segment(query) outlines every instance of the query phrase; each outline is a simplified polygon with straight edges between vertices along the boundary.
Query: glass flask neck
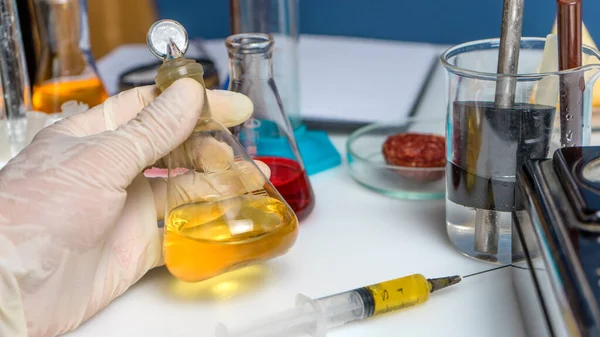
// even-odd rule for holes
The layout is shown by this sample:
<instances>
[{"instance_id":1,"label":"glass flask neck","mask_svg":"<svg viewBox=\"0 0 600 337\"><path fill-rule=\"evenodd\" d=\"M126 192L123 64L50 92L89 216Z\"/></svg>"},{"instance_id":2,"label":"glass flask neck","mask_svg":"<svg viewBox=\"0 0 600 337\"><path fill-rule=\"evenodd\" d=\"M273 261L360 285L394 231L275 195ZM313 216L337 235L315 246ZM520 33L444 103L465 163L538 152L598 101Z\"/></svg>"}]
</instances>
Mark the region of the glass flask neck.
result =
<instances>
[{"instance_id":1,"label":"glass flask neck","mask_svg":"<svg viewBox=\"0 0 600 337\"><path fill-rule=\"evenodd\" d=\"M273 77L272 50L270 50L260 53L244 54L246 53L237 53L234 51L230 51L229 59L230 65L230 75L233 80L242 80L246 78L256 78L266 80L272 79Z\"/></svg>"},{"instance_id":2,"label":"glass flask neck","mask_svg":"<svg viewBox=\"0 0 600 337\"><path fill-rule=\"evenodd\" d=\"M43 46L50 52L56 54L61 54L66 52L81 51L89 51L90 47L89 38L89 29L87 15L87 5L86 0L34 0L36 5L35 10Z\"/></svg>"},{"instance_id":3,"label":"glass flask neck","mask_svg":"<svg viewBox=\"0 0 600 337\"><path fill-rule=\"evenodd\" d=\"M203 108L200 115L200 119L211 119L212 115L207 96L206 87L203 77L204 73L202 65L191 59L189 59L182 56L177 58L171 59L167 58L159 68L155 80L157 86L161 92L165 90L173 83L179 79L184 78L192 78L201 84L202 88L202 94L204 97L204 101Z\"/></svg>"},{"instance_id":4,"label":"glass flask neck","mask_svg":"<svg viewBox=\"0 0 600 337\"><path fill-rule=\"evenodd\" d=\"M230 75L233 80L238 81L247 78L256 78L268 80L273 78L273 71L272 56L274 40L270 35L258 33L243 33L230 36L226 40L226 46L228 50L230 67Z\"/></svg>"}]
</instances>

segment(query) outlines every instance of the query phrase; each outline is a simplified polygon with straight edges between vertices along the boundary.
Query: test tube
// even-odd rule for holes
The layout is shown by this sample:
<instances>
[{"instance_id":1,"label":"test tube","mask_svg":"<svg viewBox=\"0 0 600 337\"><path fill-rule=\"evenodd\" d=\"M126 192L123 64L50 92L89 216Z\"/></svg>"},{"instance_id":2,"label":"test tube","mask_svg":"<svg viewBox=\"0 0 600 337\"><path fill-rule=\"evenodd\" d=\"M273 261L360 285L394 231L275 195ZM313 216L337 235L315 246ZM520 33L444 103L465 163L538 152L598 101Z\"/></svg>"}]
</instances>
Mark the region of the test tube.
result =
<instances>
[{"instance_id":1,"label":"test tube","mask_svg":"<svg viewBox=\"0 0 600 337\"><path fill-rule=\"evenodd\" d=\"M299 0L230 0L230 22L231 34L250 33L259 33L270 34L274 39L273 67L274 79L277 84L284 108L294 130L301 126L299 73L298 66L299 20Z\"/></svg>"},{"instance_id":2,"label":"test tube","mask_svg":"<svg viewBox=\"0 0 600 337\"><path fill-rule=\"evenodd\" d=\"M583 93L585 89L585 80L582 72L573 72L560 76L560 116L561 138L561 146L566 147L583 145ZM559 70L562 71L582 66L582 0L557 0L557 27L559 58Z\"/></svg>"},{"instance_id":3,"label":"test tube","mask_svg":"<svg viewBox=\"0 0 600 337\"><path fill-rule=\"evenodd\" d=\"M17 154L24 145L26 137L26 119L27 111L31 110L31 98L30 87L17 9L15 0L0 0L0 35L2 39L0 45L0 72L2 97L0 113L0 138L2 142L0 146L5 150L0 150L3 154L10 153L11 157ZM1 162L7 158L0 158Z\"/></svg>"}]
</instances>

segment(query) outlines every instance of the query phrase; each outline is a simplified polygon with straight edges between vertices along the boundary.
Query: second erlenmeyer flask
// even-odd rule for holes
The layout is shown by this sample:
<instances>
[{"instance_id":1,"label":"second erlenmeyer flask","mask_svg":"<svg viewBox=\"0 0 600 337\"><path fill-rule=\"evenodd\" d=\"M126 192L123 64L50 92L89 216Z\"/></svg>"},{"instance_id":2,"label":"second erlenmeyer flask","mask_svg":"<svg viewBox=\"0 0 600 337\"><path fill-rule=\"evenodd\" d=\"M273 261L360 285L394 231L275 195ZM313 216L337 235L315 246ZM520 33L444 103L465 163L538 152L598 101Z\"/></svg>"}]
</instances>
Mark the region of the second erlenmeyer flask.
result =
<instances>
[{"instance_id":1,"label":"second erlenmeyer flask","mask_svg":"<svg viewBox=\"0 0 600 337\"><path fill-rule=\"evenodd\" d=\"M270 35L257 33L243 33L227 37L226 44L229 55L230 78L229 90L245 94L251 99L254 105L254 112L250 119L243 124L235 128L234 132L250 156L267 164L271 170L270 180L275 187L295 212L300 220L310 214L314 207L314 194L303 164L301 156L298 150L291 124L285 113L273 76L272 55L274 41Z\"/></svg>"},{"instance_id":2,"label":"second erlenmeyer flask","mask_svg":"<svg viewBox=\"0 0 600 337\"><path fill-rule=\"evenodd\" d=\"M56 113L61 112L61 105L72 100L86 104L91 108L103 102L108 96L104 86L97 72L89 45L87 14L86 0L34 0L36 14L41 43L40 60L33 91L32 101L35 110L50 113Z\"/></svg>"}]
</instances>

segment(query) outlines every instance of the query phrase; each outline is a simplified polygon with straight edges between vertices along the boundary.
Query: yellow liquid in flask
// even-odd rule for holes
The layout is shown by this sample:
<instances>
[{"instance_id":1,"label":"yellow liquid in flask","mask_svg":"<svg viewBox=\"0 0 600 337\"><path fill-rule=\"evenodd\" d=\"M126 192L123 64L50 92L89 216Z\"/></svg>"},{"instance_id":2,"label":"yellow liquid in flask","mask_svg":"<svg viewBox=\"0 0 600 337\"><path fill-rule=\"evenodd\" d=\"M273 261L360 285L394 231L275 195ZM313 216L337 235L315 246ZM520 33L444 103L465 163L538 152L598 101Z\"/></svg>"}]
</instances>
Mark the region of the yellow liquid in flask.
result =
<instances>
[{"instance_id":1,"label":"yellow liquid in flask","mask_svg":"<svg viewBox=\"0 0 600 337\"><path fill-rule=\"evenodd\" d=\"M284 254L294 245L297 235L297 218L289 212L288 206L278 199L265 195L246 194L225 200L187 204L177 207L170 211L165 226L164 251L165 263L171 274L183 281L190 282L201 281L250 264L270 259Z\"/></svg>"}]
</instances>

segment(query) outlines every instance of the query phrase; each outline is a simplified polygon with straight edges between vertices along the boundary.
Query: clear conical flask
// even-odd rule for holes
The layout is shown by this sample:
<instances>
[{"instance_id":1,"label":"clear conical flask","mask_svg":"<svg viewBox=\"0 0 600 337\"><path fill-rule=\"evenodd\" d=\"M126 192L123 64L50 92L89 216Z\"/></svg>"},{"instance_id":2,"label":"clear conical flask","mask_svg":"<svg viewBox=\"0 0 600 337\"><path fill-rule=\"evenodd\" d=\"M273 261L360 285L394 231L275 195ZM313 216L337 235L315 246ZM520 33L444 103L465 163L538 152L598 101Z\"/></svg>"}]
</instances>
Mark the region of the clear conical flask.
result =
<instances>
[{"instance_id":1,"label":"clear conical flask","mask_svg":"<svg viewBox=\"0 0 600 337\"><path fill-rule=\"evenodd\" d=\"M277 189L296 213L297 217L301 220L312 212L315 200L313 191L300 154L298 149L292 127L287 117L273 77L272 57L274 41L270 35L259 33L242 33L233 35L227 38L226 43L229 55L230 78L229 90L245 94L251 99L254 105L253 116L243 124L235 128L234 132L250 156L267 164L271 171L270 181Z\"/></svg>"},{"instance_id":2,"label":"clear conical flask","mask_svg":"<svg viewBox=\"0 0 600 337\"><path fill-rule=\"evenodd\" d=\"M108 96L104 86L98 75L93 57L90 50L88 33L87 8L85 0L33 0L41 43L39 64L33 89L32 103L35 110L50 113L60 113L62 104L72 100L86 104L91 108L103 102Z\"/></svg>"},{"instance_id":3,"label":"clear conical flask","mask_svg":"<svg viewBox=\"0 0 600 337\"><path fill-rule=\"evenodd\" d=\"M204 107L193 132L185 142L168 156L167 200L165 220L164 257L167 268L178 279L189 282L201 281L235 269L282 255L294 245L298 231L298 221L293 211L226 127L212 117L204 88ZM196 80L205 88L202 65L184 57L183 52L187 47L187 36L183 27L173 20L160 20L152 26L148 34L148 42L151 50L164 60L155 80L159 90L163 91L178 79L186 77Z\"/></svg>"}]
</instances>

